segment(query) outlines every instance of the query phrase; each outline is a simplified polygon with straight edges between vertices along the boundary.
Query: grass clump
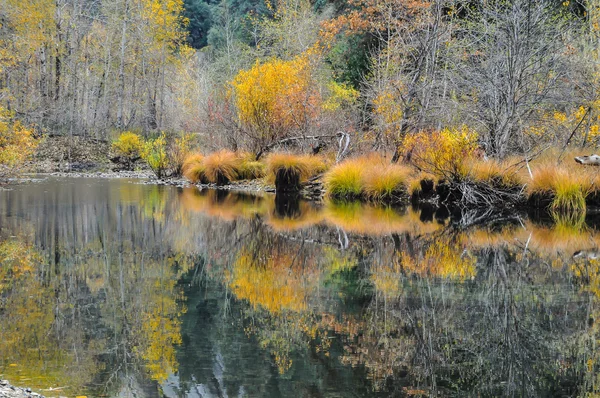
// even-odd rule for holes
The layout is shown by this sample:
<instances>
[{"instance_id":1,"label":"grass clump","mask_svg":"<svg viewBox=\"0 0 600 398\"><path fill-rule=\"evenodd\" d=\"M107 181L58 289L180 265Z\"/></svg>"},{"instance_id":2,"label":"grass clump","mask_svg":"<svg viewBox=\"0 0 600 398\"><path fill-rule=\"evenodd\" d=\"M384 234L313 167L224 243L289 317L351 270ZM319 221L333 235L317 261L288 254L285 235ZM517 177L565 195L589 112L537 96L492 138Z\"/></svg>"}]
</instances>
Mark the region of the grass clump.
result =
<instances>
[{"instance_id":1,"label":"grass clump","mask_svg":"<svg viewBox=\"0 0 600 398\"><path fill-rule=\"evenodd\" d=\"M241 165L241 158L235 152L227 150L222 150L208 155L204 159L205 174L209 182L219 184L225 184L237 180L239 176L238 172Z\"/></svg>"},{"instance_id":2,"label":"grass clump","mask_svg":"<svg viewBox=\"0 0 600 398\"><path fill-rule=\"evenodd\" d=\"M325 171L327 168L325 161L320 156L300 155L282 152L284 153L274 153L268 156L266 160L266 167L269 179L275 179L278 173L284 172L288 174L293 174L298 176L300 181L305 181L314 176Z\"/></svg>"},{"instance_id":3,"label":"grass clump","mask_svg":"<svg viewBox=\"0 0 600 398\"><path fill-rule=\"evenodd\" d=\"M546 164L538 167L532 172L533 177L527 187L527 191L530 197L535 195L552 197L551 209L554 211L584 211L586 208L586 198L592 190L592 185L593 177L579 169L572 170L561 166Z\"/></svg>"},{"instance_id":4,"label":"grass clump","mask_svg":"<svg viewBox=\"0 0 600 398\"><path fill-rule=\"evenodd\" d=\"M382 168L376 167L369 167L365 169L363 173L362 186L363 193L367 198L375 201L380 200L390 199L398 195L407 191L407 187L411 170L407 167L395 164L391 164Z\"/></svg>"},{"instance_id":5,"label":"grass clump","mask_svg":"<svg viewBox=\"0 0 600 398\"><path fill-rule=\"evenodd\" d=\"M517 162L505 161L499 161L495 159L484 160L482 159L471 159L466 162L466 176L472 181L476 183L486 183L493 186L511 188L518 187L522 187L524 184L523 180L517 171L514 165Z\"/></svg>"},{"instance_id":6,"label":"grass clump","mask_svg":"<svg viewBox=\"0 0 600 398\"><path fill-rule=\"evenodd\" d=\"M238 177L241 179L245 179L250 180L254 179L263 178L266 174L266 167L265 163L256 160L254 155L250 153L243 153L239 155L240 157L240 163L238 167Z\"/></svg>"},{"instance_id":7,"label":"grass clump","mask_svg":"<svg viewBox=\"0 0 600 398\"><path fill-rule=\"evenodd\" d=\"M194 183L207 183L226 184L232 181L247 179L255 179L264 177L266 168L265 164L254 160L254 156L249 153L242 153L226 150L222 150L205 156L198 154L189 155L184 162L182 168L183 175L189 180Z\"/></svg>"},{"instance_id":8,"label":"grass clump","mask_svg":"<svg viewBox=\"0 0 600 398\"><path fill-rule=\"evenodd\" d=\"M333 167L326 175L324 181L325 188L329 196L336 198L356 198L376 201L393 199L401 194L406 193L410 180L411 168L396 164L389 164L384 158L373 154L361 157L347 160Z\"/></svg>"},{"instance_id":9,"label":"grass clump","mask_svg":"<svg viewBox=\"0 0 600 398\"><path fill-rule=\"evenodd\" d=\"M362 159L349 159L332 168L326 175L324 181L324 186L329 196L336 197L354 198L362 196L363 191L363 171L366 164Z\"/></svg>"},{"instance_id":10,"label":"grass clump","mask_svg":"<svg viewBox=\"0 0 600 398\"><path fill-rule=\"evenodd\" d=\"M182 167L182 173L184 177L193 183L207 183L208 181L205 172L204 160L204 156L200 154L192 154L187 157L184 161Z\"/></svg>"}]
</instances>

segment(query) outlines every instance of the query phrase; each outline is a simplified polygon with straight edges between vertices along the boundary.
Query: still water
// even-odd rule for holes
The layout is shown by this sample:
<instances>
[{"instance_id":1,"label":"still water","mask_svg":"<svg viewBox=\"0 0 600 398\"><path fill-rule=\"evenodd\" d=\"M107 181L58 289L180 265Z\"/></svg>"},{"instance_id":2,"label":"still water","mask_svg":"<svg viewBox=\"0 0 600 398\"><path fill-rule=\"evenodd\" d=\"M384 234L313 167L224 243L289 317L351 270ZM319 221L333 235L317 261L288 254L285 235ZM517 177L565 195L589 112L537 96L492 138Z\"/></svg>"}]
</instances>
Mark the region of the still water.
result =
<instances>
[{"instance_id":1,"label":"still water","mask_svg":"<svg viewBox=\"0 0 600 398\"><path fill-rule=\"evenodd\" d=\"M473 212L449 219L444 211L375 207L352 203L314 204L266 195L253 195L149 185L137 181L69 178L42 180L0 192L0 377L50 396L125 397L396 397L423 396L586 396L600 390L600 300L600 234L594 227L593 217L478 213Z\"/></svg>"}]
</instances>

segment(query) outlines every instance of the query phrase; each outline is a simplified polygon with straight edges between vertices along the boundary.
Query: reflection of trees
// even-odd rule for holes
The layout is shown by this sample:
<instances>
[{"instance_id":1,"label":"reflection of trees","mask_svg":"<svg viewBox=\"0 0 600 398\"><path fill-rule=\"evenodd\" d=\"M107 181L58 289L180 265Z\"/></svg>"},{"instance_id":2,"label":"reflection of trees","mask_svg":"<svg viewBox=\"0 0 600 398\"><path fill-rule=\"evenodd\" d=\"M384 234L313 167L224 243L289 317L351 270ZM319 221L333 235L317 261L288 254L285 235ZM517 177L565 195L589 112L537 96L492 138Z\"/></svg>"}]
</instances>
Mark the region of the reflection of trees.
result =
<instances>
[{"instance_id":1,"label":"reflection of trees","mask_svg":"<svg viewBox=\"0 0 600 398\"><path fill-rule=\"evenodd\" d=\"M70 386L75 391L90 381L93 374L97 369L97 364L91 354L103 346L101 342L88 342L83 329L64 327L67 323L72 326L73 317L63 301L65 297L56 286L45 281L43 269L40 265L41 255L26 239L11 237L0 242L0 373L16 382L24 380L33 387L44 388L50 386ZM71 346L86 347L82 352L73 352ZM61 313L60 317L55 316L57 312Z\"/></svg>"},{"instance_id":2,"label":"reflection of trees","mask_svg":"<svg viewBox=\"0 0 600 398\"><path fill-rule=\"evenodd\" d=\"M194 265L192 256L171 251L167 236L175 238L182 220L175 203L167 201L167 188L127 184L114 184L101 180L90 185L89 189L66 183L57 188L50 183L22 187L4 196L0 204L2 213L22 214L17 218L2 218L2 229L10 231L29 229L32 225L39 259L23 286L11 287L0 315L0 329L5 337L2 358L14 360L17 365L26 364L42 388L61 385L77 394L84 385L94 385L97 390L111 395L132 390L148 395L157 395L157 384L177 369L175 351L180 341L181 292L176 281ZM40 204L30 202L37 191L47 196ZM38 347L44 355L20 347ZM49 354L58 349L59 354Z\"/></svg>"},{"instance_id":3,"label":"reflection of trees","mask_svg":"<svg viewBox=\"0 0 600 398\"><path fill-rule=\"evenodd\" d=\"M46 198L38 204L18 189L1 197L0 213L21 215L0 219L2 232L33 230L32 238L0 242L0 309L0 357L12 359L0 365L7 370L15 357L15 371L31 365L33 373L49 375L40 385L57 385L68 379L73 389L89 383L100 393L176 396L194 391L209 396L248 394L258 396L325 394L329 391L356 391L358 395L401 395L575 395L598 389L598 294L600 284L597 249L600 238L586 227L562 222L547 226L525 222L521 225L455 231L442 222L423 223L416 211L329 202L321 207L300 201L291 213L278 210L270 197L237 196L227 193L201 192L127 184L116 190L113 183L98 182L87 188L40 186Z\"/></svg>"}]
</instances>

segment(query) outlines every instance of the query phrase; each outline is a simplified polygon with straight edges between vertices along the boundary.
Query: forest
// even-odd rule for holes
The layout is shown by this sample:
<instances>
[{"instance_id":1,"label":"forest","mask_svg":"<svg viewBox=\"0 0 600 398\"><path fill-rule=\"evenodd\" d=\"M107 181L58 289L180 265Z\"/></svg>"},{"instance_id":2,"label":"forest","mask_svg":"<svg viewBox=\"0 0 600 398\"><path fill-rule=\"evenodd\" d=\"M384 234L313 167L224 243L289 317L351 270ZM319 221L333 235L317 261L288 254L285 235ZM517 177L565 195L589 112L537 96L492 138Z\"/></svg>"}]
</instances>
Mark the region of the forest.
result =
<instances>
[{"instance_id":1,"label":"forest","mask_svg":"<svg viewBox=\"0 0 600 398\"><path fill-rule=\"evenodd\" d=\"M402 194L428 196L432 190L443 199L448 193L468 205L486 205L506 202L551 203L556 208L582 208L597 201L595 171L572 164L573 157L592 154L600 139L599 67L600 1L467 1L361 0L339 1L278 0L205 2L201 0L3 0L0 12L0 105L3 167L8 173L34 152L40 137L78 137L112 143L111 154L130 170L141 157L159 177L184 174L191 182L218 183L269 176L294 187L330 169L324 179L325 191L334 197L396 200ZM598 159L582 157L578 163L599 163ZM375 164L374 170L359 171L366 164Z\"/></svg>"}]
</instances>

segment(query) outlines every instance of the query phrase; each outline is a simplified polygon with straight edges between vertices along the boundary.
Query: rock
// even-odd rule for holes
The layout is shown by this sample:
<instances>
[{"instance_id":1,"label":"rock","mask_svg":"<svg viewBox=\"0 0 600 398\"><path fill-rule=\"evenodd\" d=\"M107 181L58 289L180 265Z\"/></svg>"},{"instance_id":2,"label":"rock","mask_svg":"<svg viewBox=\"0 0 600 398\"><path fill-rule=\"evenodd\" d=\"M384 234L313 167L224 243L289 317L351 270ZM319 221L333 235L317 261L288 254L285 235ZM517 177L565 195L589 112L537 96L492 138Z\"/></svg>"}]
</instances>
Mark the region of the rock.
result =
<instances>
[{"instance_id":1,"label":"rock","mask_svg":"<svg viewBox=\"0 0 600 398\"><path fill-rule=\"evenodd\" d=\"M0 398L20 398L39 397L44 398L43 396L37 393L32 392L31 388L21 388L13 386L6 380L0 380Z\"/></svg>"},{"instance_id":2,"label":"rock","mask_svg":"<svg viewBox=\"0 0 600 398\"><path fill-rule=\"evenodd\" d=\"M600 165L600 156L595 154L592 154L594 155L574 157L576 158L574 158L577 163L585 165Z\"/></svg>"}]
</instances>

